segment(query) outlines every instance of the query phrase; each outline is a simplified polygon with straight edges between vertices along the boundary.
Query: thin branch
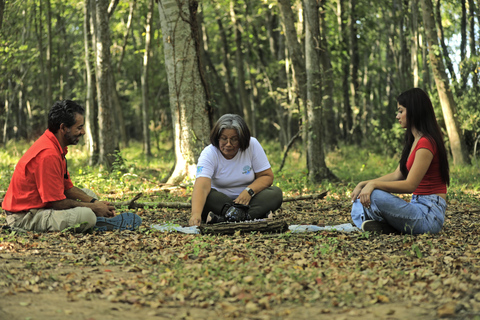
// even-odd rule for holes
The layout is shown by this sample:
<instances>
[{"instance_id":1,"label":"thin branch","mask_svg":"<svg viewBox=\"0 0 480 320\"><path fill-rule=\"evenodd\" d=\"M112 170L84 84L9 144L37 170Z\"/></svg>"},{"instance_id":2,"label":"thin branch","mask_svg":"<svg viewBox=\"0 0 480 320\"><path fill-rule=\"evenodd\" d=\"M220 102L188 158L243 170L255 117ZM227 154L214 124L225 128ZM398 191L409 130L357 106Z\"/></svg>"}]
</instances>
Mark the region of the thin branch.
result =
<instances>
[{"instance_id":1,"label":"thin branch","mask_svg":"<svg viewBox=\"0 0 480 320\"><path fill-rule=\"evenodd\" d=\"M300 136L301 132L301 130L299 130L291 139L288 144L284 153L280 167L278 171L279 172L282 170L285 163L286 158L289 150L292 146L296 139Z\"/></svg>"}]
</instances>

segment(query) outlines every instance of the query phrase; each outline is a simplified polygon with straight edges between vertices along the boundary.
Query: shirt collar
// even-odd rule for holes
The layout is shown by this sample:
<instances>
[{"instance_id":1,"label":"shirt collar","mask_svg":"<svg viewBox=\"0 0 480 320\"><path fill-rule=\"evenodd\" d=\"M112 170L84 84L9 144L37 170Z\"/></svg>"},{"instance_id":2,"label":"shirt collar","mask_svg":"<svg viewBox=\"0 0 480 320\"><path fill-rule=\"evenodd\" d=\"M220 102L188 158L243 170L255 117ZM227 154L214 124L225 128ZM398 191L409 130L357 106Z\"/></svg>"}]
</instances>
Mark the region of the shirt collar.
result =
<instances>
[{"instance_id":1,"label":"shirt collar","mask_svg":"<svg viewBox=\"0 0 480 320\"><path fill-rule=\"evenodd\" d=\"M58 140L56 136L48 129L45 132L46 137L50 139L58 148L61 152L64 157L68 152L68 147L66 147L62 149L61 145Z\"/></svg>"}]
</instances>

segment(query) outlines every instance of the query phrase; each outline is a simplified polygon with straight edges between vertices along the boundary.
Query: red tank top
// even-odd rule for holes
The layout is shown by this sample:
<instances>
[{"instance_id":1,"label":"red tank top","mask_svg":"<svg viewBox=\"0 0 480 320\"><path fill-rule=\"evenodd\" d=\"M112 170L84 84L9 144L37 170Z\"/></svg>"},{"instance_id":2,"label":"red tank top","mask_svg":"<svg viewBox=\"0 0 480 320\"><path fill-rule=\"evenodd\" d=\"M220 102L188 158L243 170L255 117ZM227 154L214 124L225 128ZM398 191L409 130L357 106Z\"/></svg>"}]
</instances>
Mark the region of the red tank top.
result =
<instances>
[{"instance_id":1,"label":"red tank top","mask_svg":"<svg viewBox=\"0 0 480 320\"><path fill-rule=\"evenodd\" d=\"M408 159L406 164L407 170L410 170L414 162L417 150L423 148L427 149L432 152L433 158L431 164L416 190L412 194L419 195L442 194L447 194L447 185L442 180L441 176L439 159L436 145L434 141L431 141L425 137L421 137L415 148L410 155Z\"/></svg>"}]
</instances>

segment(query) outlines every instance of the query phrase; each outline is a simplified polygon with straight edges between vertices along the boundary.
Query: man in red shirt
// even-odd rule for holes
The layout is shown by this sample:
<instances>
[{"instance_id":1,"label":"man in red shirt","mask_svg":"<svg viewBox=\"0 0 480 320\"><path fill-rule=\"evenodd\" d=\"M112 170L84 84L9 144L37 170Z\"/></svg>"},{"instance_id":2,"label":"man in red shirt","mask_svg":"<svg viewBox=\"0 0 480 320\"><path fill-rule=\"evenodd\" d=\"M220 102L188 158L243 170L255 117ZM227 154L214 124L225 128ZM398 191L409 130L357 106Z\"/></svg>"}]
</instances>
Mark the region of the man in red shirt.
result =
<instances>
[{"instance_id":1,"label":"man in red shirt","mask_svg":"<svg viewBox=\"0 0 480 320\"><path fill-rule=\"evenodd\" d=\"M48 114L48 128L42 136L36 141L22 157L16 166L8 189L2 205L7 215L7 222L10 227L31 231L43 232L48 231L59 231L70 228L78 232L84 232L95 226L99 230L127 229L132 230L140 225L141 219L138 215L131 213L123 213L116 216L114 208L108 201L97 201L97 196L90 190L75 187L70 179L65 156L68 151L67 145L76 145L85 133L84 126L84 108L71 100L63 100L55 103Z\"/></svg>"}]
</instances>

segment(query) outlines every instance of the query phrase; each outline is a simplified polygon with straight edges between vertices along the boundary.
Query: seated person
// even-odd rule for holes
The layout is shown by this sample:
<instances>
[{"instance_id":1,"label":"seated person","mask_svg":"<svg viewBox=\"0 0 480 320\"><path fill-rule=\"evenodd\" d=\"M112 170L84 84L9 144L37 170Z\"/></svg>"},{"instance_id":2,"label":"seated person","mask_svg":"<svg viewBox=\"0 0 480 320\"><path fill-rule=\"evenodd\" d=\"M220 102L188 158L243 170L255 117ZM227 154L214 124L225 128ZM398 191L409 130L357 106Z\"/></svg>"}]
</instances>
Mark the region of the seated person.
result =
<instances>
[{"instance_id":1,"label":"seated person","mask_svg":"<svg viewBox=\"0 0 480 320\"><path fill-rule=\"evenodd\" d=\"M404 92L397 98L398 106L398 112L396 117L405 131L405 140L399 165L395 171L384 176L371 180L360 182L353 191L351 197L353 204L351 213L352 219L356 226L364 231L383 233L406 233L410 234L437 233L441 231L445 219L447 186L449 182L449 168L446 149L444 145L441 130L437 122L431 100L425 92L417 87ZM412 197L409 203L391 193L412 193Z\"/></svg>"},{"instance_id":2,"label":"seated person","mask_svg":"<svg viewBox=\"0 0 480 320\"><path fill-rule=\"evenodd\" d=\"M281 189L272 185L274 177L271 167L264 151L257 139L251 137L250 131L245 122L240 116L233 114L224 114L216 123L210 134L210 145L203 150L198 161L196 179L192 195L192 202L191 217L189 222L190 226L199 226L202 221L217 222L229 221L227 210L233 206L245 206L243 218L231 217L236 221L266 218L268 214L280 208L283 198Z\"/></svg>"},{"instance_id":3,"label":"seated person","mask_svg":"<svg viewBox=\"0 0 480 320\"><path fill-rule=\"evenodd\" d=\"M10 184L2 204L2 207L7 215L7 224L14 229L39 232L54 231L61 231L67 228L71 228L77 232L84 232L95 226L100 231L123 229L133 230L141 224L141 219L138 215L131 213L123 213L116 216L114 208L109 202L99 201L93 192L89 190L82 190L72 185L67 167L66 155L68 151L67 145L76 145L85 133L84 126L84 108L74 102L69 100L55 102L48 115L48 128L42 136L29 148L16 165Z\"/></svg>"}]
</instances>

